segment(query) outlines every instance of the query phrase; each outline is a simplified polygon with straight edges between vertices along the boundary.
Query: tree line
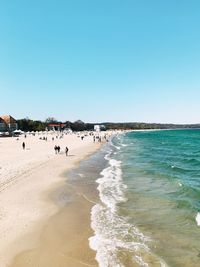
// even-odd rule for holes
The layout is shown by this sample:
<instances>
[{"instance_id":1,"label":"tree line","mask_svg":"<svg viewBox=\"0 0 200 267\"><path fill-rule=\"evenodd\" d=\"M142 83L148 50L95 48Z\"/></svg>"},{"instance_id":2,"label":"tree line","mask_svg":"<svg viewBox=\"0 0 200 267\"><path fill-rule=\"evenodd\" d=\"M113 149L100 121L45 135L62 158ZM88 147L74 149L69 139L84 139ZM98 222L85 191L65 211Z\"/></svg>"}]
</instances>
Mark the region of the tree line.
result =
<instances>
[{"instance_id":1,"label":"tree line","mask_svg":"<svg viewBox=\"0 0 200 267\"><path fill-rule=\"evenodd\" d=\"M104 125L107 130L115 129L118 130L131 130L152 129L171 129L192 128L200 128L200 124L172 124L150 123L137 122L117 123L106 122L102 123L84 123L83 121L79 120L72 122L70 121L60 122L55 119L56 118L50 117L43 121L38 120L34 120L27 118L21 119L17 121L18 125L18 128L24 131L45 131L50 123L62 123L66 124L66 128L68 128L72 130L72 131L76 131L93 130L95 124Z\"/></svg>"},{"instance_id":2,"label":"tree line","mask_svg":"<svg viewBox=\"0 0 200 267\"><path fill-rule=\"evenodd\" d=\"M19 129L23 131L46 131L44 130L48 129L48 125L52 123L61 124L61 123L66 125L65 128L68 128L72 130L72 131L76 131L93 130L94 128L94 124L90 123L85 123L80 120L78 120L74 122L67 121L63 122L57 121L56 119L52 118L48 118L44 121L37 120L33 120L28 118L23 118L25 119L21 119L17 120L18 126Z\"/></svg>"}]
</instances>

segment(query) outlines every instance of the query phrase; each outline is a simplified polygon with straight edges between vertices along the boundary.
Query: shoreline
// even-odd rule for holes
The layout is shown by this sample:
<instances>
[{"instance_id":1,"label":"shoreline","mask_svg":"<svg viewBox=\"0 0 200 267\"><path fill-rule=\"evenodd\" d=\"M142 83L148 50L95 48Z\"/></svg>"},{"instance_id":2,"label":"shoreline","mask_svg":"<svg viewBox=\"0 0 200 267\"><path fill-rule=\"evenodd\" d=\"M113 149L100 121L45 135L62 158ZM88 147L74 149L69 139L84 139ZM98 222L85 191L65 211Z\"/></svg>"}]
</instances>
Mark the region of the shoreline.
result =
<instances>
[{"instance_id":1,"label":"shoreline","mask_svg":"<svg viewBox=\"0 0 200 267\"><path fill-rule=\"evenodd\" d=\"M61 155L52 155L47 157L46 161L43 161L31 168L25 169L23 173L19 173L11 183L8 180L8 186L4 190L0 192L0 209L2 212L5 205L6 207L5 213L1 212L1 217L0 224L1 228L0 255L0 263L1 267L8 266L18 266L17 261L21 260L21 256L25 252L37 247L40 244L42 235L45 231L46 226L48 228L51 220L53 221L65 216L66 212L65 207L61 207L50 197L55 191L64 186L66 189L66 178L63 173L65 173L73 168L76 168L81 161L87 158L99 149L103 143L93 143L92 139L82 141L73 136L76 144L70 150L69 156ZM19 266L35 266L28 263L26 258L24 264L21 262ZM84 205L90 212L90 205L85 203ZM88 201L78 199L79 204ZM94 258L94 253L91 249L91 253ZM82 214L82 218L86 215ZM78 220L78 218L74 218L74 220ZM83 220L87 221L87 217ZM78 266L77 264L73 266ZM49 264L45 266L50 266Z\"/></svg>"}]
</instances>

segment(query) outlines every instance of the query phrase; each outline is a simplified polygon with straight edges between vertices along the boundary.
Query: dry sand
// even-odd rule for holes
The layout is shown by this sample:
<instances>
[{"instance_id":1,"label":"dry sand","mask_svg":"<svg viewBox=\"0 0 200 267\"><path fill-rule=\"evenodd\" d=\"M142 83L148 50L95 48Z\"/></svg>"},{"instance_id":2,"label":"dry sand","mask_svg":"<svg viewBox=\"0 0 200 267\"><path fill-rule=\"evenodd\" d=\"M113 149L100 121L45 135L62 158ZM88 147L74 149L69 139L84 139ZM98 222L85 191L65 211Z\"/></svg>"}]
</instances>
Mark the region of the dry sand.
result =
<instances>
[{"instance_id":1,"label":"dry sand","mask_svg":"<svg viewBox=\"0 0 200 267\"><path fill-rule=\"evenodd\" d=\"M31 266L44 267L59 267L66 266L71 267L92 266L96 266L95 256L94 252L89 247L87 239L91 234L89 213L92 204L85 200L82 195L78 195L68 188L65 189L67 194L74 194L75 200L71 204L61 208L49 197L50 193L62 187L66 187L65 180L66 178L62 175L64 171L76 166L81 160L97 150L101 145L98 143L93 143L93 136L86 136L83 141L74 134L70 135L66 135L61 139L56 139L52 142L52 136L47 135L48 141L40 140L38 135L34 136L20 137L18 141L17 138L1 138L0 141L0 266L25 267ZM53 148L55 144L61 146L61 153L56 156ZM65 145L69 147L69 155L67 158L64 152ZM26 149L22 150L22 144L23 140L26 144Z\"/></svg>"}]
</instances>

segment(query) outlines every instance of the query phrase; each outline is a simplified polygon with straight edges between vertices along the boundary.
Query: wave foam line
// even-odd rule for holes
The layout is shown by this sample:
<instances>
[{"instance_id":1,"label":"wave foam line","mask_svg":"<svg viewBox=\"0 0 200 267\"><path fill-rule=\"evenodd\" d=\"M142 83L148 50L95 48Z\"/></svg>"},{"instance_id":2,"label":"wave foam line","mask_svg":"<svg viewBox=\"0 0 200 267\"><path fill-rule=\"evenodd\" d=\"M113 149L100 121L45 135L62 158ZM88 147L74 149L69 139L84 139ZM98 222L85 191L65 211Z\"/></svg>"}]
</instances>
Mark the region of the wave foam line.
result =
<instances>
[{"instance_id":1,"label":"wave foam line","mask_svg":"<svg viewBox=\"0 0 200 267\"><path fill-rule=\"evenodd\" d=\"M91 219L92 221L91 226L95 233L95 235L89 238L89 243L91 248L97 252L96 257L100 267L124 267L124 266L119 257L118 258L120 251L133 252L137 254L138 259L141 252L146 253L150 250L145 243L147 239L143 234L139 232L137 228L127 222L116 214L111 212L111 210L97 203L92 209L91 214ZM148 267L148 264L141 259L140 260L140 264L142 261L143 266Z\"/></svg>"},{"instance_id":2,"label":"wave foam line","mask_svg":"<svg viewBox=\"0 0 200 267\"><path fill-rule=\"evenodd\" d=\"M197 227L198 226L200 226L200 212L198 212L196 216Z\"/></svg>"},{"instance_id":3,"label":"wave foam line","mask_svg":"<svg viewBox=\"0 0 200 267\"><path fill-rule=\"evenodd\" d=\"M126 201L125 192L126 187L123 182L122 177L121 162L111 158L112 151L110 150L105 157L109 165L101 173L101 177L97 180L100 199L102 203L94 205L91 211L91 226L94 231L95 235L89 238L89 243L91 248L96 251L96 259L98 262L100 267L124 267L123 263L120 260L119 255L120 251L134 252L134 255L138 253L137 263L142 251L145 253L149 251L149 247L144 243L150 240L142 234L136 227L128 223L125 218L120 217L117 213L117 204ZM145 266L149 266L140 257L140 262Z\"/></svg>"}]
</instances>

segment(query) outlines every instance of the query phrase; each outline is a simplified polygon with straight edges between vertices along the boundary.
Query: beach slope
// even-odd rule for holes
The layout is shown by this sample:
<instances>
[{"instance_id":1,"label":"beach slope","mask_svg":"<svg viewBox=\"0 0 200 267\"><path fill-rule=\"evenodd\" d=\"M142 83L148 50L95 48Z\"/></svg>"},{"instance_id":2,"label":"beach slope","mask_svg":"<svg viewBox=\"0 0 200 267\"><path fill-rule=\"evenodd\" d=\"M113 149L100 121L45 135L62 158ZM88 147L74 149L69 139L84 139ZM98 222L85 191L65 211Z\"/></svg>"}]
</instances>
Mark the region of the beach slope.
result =
<instances>
[{"instance_id":1,"label":"beach slope","mask_svg":"<svg viewBox=\"0 0 200 267\"><path fill-rule=\"evenodd\" d=\"M37 136L20 137L18 141L16 138L10 138L0 139L0 248L0 267L9 266L15 267L32 266L66 266L67 261L69 266L97 266L94 257L94 252L89 249L87 239L91 232L90 226L90 214L91 204L81 196L76 195L76 201L65 207L60 207L49 195L63 187L68 195L73 194L73 190L66 189L66 177L62 174L70 169L75 167L80 161L96 151L100 147L100 143L93 143L93 136L87 136L82 140L74 134L52 140L49 136L47 141L42 140ZM60 146L61 150L60 154L55 154L54 149L55 144ZM69 155L65 156L65 148L67 145L69 149ZM21 149L23 140L26 144L25 150Z\"/></svg>"}]
</instances>

